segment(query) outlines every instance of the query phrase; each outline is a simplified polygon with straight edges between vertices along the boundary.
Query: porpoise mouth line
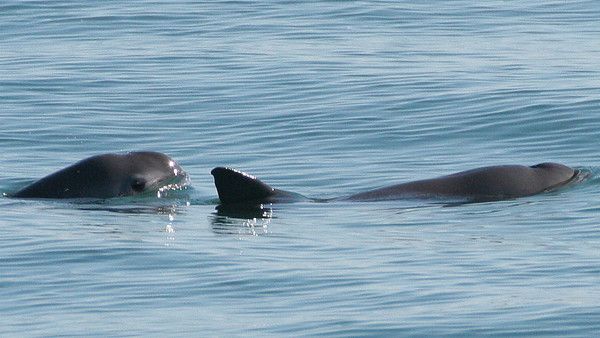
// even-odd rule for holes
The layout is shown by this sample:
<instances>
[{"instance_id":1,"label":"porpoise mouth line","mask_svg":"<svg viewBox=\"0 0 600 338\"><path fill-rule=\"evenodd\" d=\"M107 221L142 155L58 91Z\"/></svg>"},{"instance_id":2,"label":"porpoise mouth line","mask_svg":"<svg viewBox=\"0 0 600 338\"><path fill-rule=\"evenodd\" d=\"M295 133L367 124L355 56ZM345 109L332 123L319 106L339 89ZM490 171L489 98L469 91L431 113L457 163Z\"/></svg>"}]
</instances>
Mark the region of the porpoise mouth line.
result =
<instances>
[{"instance_id":1,"label":"porpoise mouth line","mask_svg":"<svg viewBox=\"0 0 600 338\"><path fill-rule=\"evenodd\" d=\"M156 189L149 189L148 193L152 193L156 192L156 196L159 198L165 197L166 194L170 191L179 191L187 189L190 185L191 180L185 171L183 171L178 173L178 175L169 179L163 181L158 184ZM146 194L146 192L143 193Z\"/></svg>"}]
</instances>

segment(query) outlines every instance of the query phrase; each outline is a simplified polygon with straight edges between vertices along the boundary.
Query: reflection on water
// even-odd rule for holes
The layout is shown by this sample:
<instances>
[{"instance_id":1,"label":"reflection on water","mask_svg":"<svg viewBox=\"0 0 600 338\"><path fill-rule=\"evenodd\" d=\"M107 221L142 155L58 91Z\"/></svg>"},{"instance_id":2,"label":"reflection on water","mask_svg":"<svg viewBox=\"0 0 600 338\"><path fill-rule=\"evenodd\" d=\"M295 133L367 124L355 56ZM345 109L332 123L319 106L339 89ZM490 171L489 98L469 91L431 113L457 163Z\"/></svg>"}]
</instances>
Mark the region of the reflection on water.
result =
<instances>
[{"instance_id":1,"label":"reflection on water","mask_svg":"<svg viewBox=\"0 0 600 338\"><path fill-rule=\"evenodd\" d=\"M216 207L217 213L220 216L224 216L234 218L246 219L251 218L272 218L273 213L271 208L271 204L267 207L263 204L235 204L225 205L221 204Z\"/></svg>"},{"instance_id":2,"label":"reflection on water","mask_svg":"<svg viewBox=\"0 0 600 338\"><path fill-rule=\"evenodd\" d=\"M269 207L260 204L258 205L220 205L216 207L217 212L212 217L212 229L215 233L222 234L249 235L256 236L268 234L268 227L273 216L273 210Z\"/></svg>"},{"instance_id":3,"label":"reflection on water","mask_svg":"<svg viewBox=\"0 0 600 338\"><path fill-rule=\"evenodd\" d=\"M149 214L166 215L173 216L179 212L181 206L173 204L171 205L113 205L115 206L99 204L94 205L90 204L85 204L77 207L78 210L95 211L105 211L124 214Z\"/></svg>"}]
</instances>

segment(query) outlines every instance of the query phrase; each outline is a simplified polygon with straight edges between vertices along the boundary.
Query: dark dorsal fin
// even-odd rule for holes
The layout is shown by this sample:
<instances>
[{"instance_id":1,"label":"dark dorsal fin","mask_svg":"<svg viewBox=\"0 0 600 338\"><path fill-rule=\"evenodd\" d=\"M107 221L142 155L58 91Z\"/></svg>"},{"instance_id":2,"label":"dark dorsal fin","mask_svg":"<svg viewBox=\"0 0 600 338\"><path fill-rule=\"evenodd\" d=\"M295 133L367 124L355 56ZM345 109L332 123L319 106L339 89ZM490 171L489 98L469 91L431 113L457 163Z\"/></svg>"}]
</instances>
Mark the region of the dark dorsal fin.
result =
<instances>
[{"instance_id":1,"label":"dark dorsal fin","mask_svg":"<svg viewBox=\"0 0 600 338\"><path fill-rule=\"evenodd\" d=\"M236 203L268 201L270 197L274 195L276 190L255 177L234 169L221 167L217 167L210 172L213 175L219 198L222 203Z\"/></svg>"}]
</instances>

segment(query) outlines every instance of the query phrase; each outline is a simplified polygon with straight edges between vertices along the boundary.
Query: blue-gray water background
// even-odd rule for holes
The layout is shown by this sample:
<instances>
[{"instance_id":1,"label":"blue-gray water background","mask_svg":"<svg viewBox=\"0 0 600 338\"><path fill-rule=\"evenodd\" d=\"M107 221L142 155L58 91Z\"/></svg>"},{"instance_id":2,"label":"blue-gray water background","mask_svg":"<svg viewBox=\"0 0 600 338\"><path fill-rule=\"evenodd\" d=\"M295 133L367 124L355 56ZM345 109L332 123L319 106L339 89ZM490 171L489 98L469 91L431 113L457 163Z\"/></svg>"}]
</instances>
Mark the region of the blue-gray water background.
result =
<instances>
[{"instance_id":1,"label":"blue-gray water background","mask_svg":"<svg viewBox=\"0 0 600 338\"><path fill-rule=\"evenodd\" d=\"M66 202L0 198L0 335L266 336L331 335L523 335L590 336L600 329L600 183L598 179L600 120L600 3L593 1L425 1L416 3L392 1L3 1L0 5L0 192L8 193L57 169L96 153L153 150L169 154L189 172L193 186L188 197L83 205ZM532 164L551 160L592 171L592 179L560 192L501 202L448 206L440 203L411 201L372 203L299 203L273 206L271 218L245 219L218 215L210 169L221 164L243 169L280 188L315 197L341 196L380 186L492 164Z\"/></svg>"}]
</instances>

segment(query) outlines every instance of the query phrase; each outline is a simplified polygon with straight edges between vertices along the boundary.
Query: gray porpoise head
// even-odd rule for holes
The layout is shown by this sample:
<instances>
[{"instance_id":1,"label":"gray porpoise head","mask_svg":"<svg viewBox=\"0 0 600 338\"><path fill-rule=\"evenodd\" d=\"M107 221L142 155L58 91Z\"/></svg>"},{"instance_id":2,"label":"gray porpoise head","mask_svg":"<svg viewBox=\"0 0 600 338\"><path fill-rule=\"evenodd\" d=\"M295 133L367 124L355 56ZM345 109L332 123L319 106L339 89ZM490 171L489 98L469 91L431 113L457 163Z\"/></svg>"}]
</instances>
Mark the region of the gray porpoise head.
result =
<instances>
[{"instance_id":1,"label":"gray porpoise head","mask_svg":"<svg viewBox=\"0 0 600 338\"><path fill-rule=\"evenodd\" d=\"M124 154L105 154L89 157L43 178L29 185L15 193L11 197L26 198L106 198L137 195L156 190L169 184L176 184L187 181L187 174L175 161L165 154L154 152L132 152Z\"/></svg>"}]
</instances>

